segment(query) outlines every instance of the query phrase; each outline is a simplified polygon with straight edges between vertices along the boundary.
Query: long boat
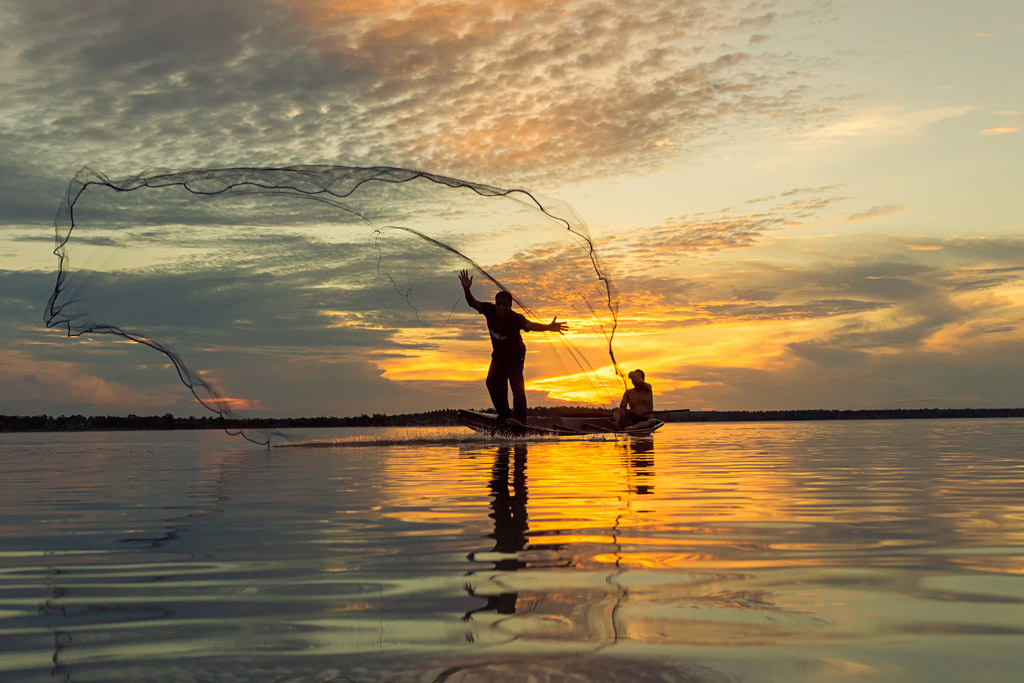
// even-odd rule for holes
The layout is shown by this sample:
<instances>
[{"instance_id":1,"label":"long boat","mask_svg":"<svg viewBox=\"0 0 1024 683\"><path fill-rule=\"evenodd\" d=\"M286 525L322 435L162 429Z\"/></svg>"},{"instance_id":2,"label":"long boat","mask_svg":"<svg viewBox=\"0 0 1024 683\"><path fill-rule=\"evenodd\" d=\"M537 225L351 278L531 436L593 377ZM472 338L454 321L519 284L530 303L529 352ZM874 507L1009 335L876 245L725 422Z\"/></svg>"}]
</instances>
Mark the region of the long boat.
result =
<instances>
[{"instance_id":1,"label":"long boat","mask_svg":"<svg viewBox=\"0 0 1024 683\"><path fill-rule=\"evenodd\" d=\"M603 417L533 417L527 425L499 423L495 414L464 410L458 410L459 423L477 432L509 438L532 436L549 436L595 434L613 434L636 435L651 434L665 424L658 419L652 426L641 429L623 430L618 428L611 418Z\"/></svg>"}]
</instances>

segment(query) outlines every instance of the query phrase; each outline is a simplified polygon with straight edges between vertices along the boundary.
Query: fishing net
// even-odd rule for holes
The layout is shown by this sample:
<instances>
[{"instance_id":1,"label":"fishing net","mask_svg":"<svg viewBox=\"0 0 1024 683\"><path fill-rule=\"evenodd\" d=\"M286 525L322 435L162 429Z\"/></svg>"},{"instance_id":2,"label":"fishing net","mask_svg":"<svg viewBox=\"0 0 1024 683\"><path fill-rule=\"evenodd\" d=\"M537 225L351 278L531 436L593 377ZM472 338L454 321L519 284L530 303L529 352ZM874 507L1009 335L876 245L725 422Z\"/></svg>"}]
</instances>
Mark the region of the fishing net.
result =
<instances>
[{"instance_id":1,"label":"fishing net","mask_svg":"<svg viewBox=\"0 0 1024 683\"><path fill-rule=\"evenodd\" d=\"M219 417L361 414L367 406L415 409L414 399L455 397L468 386L485 399L482 382L490 351L483 318L466 306L456 274L464 268L474 275L475 298L488 302L499 288L512 292L518 308L527 318L547 323L555 316L569 324L569 334L533 333L525 336L529 348L527 388L557 402L608 403L621 387L612 347L617 321L616 294L583 221L569 205L517 189L506 189L413 170L379 167L299 166L295 167L200 169L111 179L86 167L72 179L56 217L57 280L45 312L46 324L74 336L110 335L154 349L204 407ZM82 353L112 353L109 346Z\"/></svg>"}]
</instances>

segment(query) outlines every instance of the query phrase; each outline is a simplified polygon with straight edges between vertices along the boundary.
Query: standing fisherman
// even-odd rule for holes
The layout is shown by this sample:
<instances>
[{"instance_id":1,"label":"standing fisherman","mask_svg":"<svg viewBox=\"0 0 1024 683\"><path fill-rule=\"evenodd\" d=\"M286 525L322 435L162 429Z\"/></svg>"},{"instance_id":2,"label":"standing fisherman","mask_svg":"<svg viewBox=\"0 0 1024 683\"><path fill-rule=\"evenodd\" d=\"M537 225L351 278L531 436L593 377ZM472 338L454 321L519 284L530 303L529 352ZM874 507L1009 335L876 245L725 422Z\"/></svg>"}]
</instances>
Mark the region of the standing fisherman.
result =
<instances>
[{"instance_id":1,"label":"standing fisherman","mask_svg":"<svg viewBox=\"0 0 1024 683\"><path fill-rule=\"evenodd\" d=\"M526 349L520 331L552 331L564 333L567 328L566 323L557 321L557 315L549 325L531 321L521 314L511 310L513 299L512 293L503 290L496 293L494 304L475 300L470 290L473 279L466 270L461 270L459 276L468 305L485 316L492 343L491 361L486 380L486 385L499 421L514 425L525 425L527 406L523 373ZM508 395L509 386L513 396L513 410L509 410Z\"/></svg>"}]
</instances>

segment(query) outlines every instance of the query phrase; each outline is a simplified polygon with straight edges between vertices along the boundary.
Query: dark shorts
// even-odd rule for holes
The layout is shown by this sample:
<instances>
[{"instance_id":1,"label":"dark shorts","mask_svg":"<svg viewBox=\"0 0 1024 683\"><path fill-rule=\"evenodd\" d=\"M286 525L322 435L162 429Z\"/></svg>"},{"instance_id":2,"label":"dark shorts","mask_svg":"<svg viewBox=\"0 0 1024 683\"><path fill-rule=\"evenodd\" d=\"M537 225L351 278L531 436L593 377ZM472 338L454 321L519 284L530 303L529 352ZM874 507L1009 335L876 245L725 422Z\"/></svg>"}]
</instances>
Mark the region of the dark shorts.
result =
<instances>
[{"instance_id":1,"label":"dark shorts","mask_svg":"<svg viewBox=\"0 0 1024 683\"><path fill-rule=\"evenodd\" d=\"M525 349L516 349L511 353L493 353L486 381L486 385L499 419L503 420L513 416L521 422L526 423L527 405L523 374L525 355ZM509 410L508 399L509 389L513 397L513 408Z\"/></svg>"}]
</instances>

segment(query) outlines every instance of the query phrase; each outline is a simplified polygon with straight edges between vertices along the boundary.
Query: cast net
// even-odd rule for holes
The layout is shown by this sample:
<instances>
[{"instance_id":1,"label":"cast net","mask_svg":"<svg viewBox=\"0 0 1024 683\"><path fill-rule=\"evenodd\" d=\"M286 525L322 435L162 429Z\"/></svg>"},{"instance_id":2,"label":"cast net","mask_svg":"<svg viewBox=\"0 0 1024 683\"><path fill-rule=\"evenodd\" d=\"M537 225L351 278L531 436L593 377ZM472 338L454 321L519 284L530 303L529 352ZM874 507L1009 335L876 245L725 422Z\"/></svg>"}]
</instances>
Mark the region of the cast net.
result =
<instances>
[{"instance_id":1,"label":"cast net","mask_svg":"<svg viewBox=\"0 0 1024 683\"><path fill-rule=\"evenodd\" d=\"M200 169L112 179L85 167L72 180L55 219L58 278L45 312L46 323L74 337L104 335L150 347L204 407L219 417L341 415L414 412L418 409L485 405L483 382L490 352L484 319L466 306L456 273L465 268L475 276L473 294L488 302L499 288L512 292L519 310L530 319L546 323L556 316L570 325L568 334L526 333L529 402L609 404L622 387L612 347L617 321L617 296L583 221L569 205L518 189L508 189L412 170L383 167L298 166L294 167ZM124 344L82 345L96 366L140 381L159 370L152 363L116 362ZM242 435L264 444L268 436Z\"/></svg>"}]
</instances>

